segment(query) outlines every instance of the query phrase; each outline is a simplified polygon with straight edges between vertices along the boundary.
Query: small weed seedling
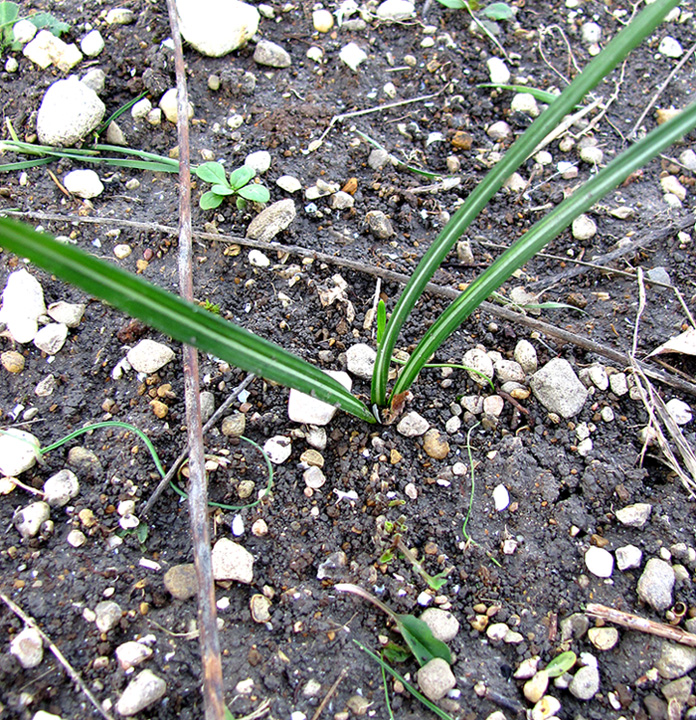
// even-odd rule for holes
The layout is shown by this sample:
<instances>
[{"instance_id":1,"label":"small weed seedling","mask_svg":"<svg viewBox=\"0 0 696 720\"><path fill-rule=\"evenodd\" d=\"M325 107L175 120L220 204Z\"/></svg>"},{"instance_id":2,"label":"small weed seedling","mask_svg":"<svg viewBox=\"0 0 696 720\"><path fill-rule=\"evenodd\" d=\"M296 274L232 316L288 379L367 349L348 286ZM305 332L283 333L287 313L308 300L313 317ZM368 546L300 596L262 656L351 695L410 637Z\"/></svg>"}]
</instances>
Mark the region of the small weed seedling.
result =
<instances>
[{"instance_id":1,"label":"small weed seedling","mask_svg":"<svg viewBox=\"0 0 696 720\"><path fill-rule=\"evenodd\" d=\"M8 48L14 51L21 49L21 45L15 42L13 27L19 20L25 19L32 23L38 29L47 29L57 37L69 30L70 26L64 22L60 21L48 12L33 13L23 17L19 13L19 3L6 1L0 3L0 51Z\"/></svg>"},{"instance_id":2,"label":"small weed seedling","mask_svg":"<svg viewBox=\"0 0 696 720\"><path fill-rule=\"evenodd\" d=\"M218 162L206 162L195 169L196 176L202 180L212 184L211 190L204 193L200 199L200 206L203 210L218 208L227 196L236 196L236 205L239 210L243 210L246 206L247 201L265 204L271 198L268 189L263 185L251 182L256 173L252 168L245 166L238 168L231 173L228 180L224 166Z\"/></svg>"}]
</instances>

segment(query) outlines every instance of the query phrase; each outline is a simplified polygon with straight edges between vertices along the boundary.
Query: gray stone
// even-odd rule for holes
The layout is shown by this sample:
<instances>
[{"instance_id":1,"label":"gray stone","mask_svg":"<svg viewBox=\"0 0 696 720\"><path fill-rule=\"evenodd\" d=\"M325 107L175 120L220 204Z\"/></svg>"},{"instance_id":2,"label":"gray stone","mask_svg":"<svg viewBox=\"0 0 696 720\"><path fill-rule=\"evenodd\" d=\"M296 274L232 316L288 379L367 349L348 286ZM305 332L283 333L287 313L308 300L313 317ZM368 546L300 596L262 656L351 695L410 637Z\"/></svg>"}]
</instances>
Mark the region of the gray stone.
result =
<instances>
[{"instance_id":1,"label":"gray stone","mask_svg":"<svg viewBox=\"0 0 696 720\"><path fill-rule=\"evenodd\" d=\"M370 168L376 171L381 169L390 163L390 157L388 151L381 148L372 149L368 158L368 164Z\"/></svg>"},{"instance_id":2,"label":"gray stone","mask_svg":"<svg viewBox=\"0 0 696 720\"><path fill-rule=\"evenodd\" d=\"M387 240L394 235L394 230L391 222L384 212L380 211L371 211L366 214L365 219L370 233L378 240Z\"/></svg>"},{"instance_id":3,"label":"gray stone","mask_svg":"<svg viewBox=\"0 0 696 720\"><path fill-rule=\"evenodd\" d=\"M666 684L662 688L662 692L667 700L677 700L685 704L692 692L693 686L693 681L690 677L686 676Z\"/></svg>"},{"instance_id":4,"label":"gray stone","mask_svg":"<svg viewBox=\"0 0 696 720\"><path fill-rule=\"evenodd\" d=\"M11 428L0 433L0 471L4 476L15 477L35 465L40 445L39 440L32 434L17 428Z\"/></svg>"},{"instance_id":5,"label":"gray stone","mask_svg":"<svg viewBox=\"0 0 696 720\"><path fill-rule=\"evenodd\" d=\"M581 700L589 700L595 696L599 690L600 680L599 672L596 665L587 665L579 669L575 674L568 688L571 694Z\"/></svg>"},{"instance_id":6,"label":"gray stone","mask_svg":"<svg viewBox=\"0 0 696 720\"><path fill-rule=\"evenodd\" d=\"M427 608L419 618L426 623L430 629L434 637L446 643L454 639L458 633L460 628L459 620L450 612L437 608Z\"/></svg>"},{"instance_id":7,"label":"gray stone","mask_svg":"<svg viewBox=\"0 0 696 720\"><path fill-rule=\"evenodd\" d=\"M166 682L150 670L146 669L140 672L127 686L116 705L116 711L121 715L126 717L135 715L142 710L150 706L166 694L167 687Z\"/></svg>"},{"instance_id":8,"label":"gray stone","mask_svg":"<svg viewBox=\"0 0 696 720\"><path fill-rule=\"evenodd\" d=\"M223 435L230 437L239 437L244 434L246 425L246 417L243 413L238 412L225 417L222 422L221 429Z\"/></svg>"},{"instance_id":9,"label":"gray stone","mask_svg":"<svg viewBox=\"0 0 696 720\"><path fill-rule=\"evenodd\" d=\"M245 45L257 32L260 19L259 11L252 5L234 0L177 0L176 4L179 18L180 31L185 40L202 54L213 57L223 56Z\"/></svg>"},{"instance_id":10,"label":"gray stone","mask_svg":"<svg viewBox=\"0 0 696 720\"><path fill-rule=\"evenodd\" d=\"M118 625L121 619L122 611L119 605L115 601L107 600L97 604L94 610L96 616L95 621L97 627L101 633L106 633Z\"/></svg>"},{"instance_id":11,"label":"gray stone","mask_svg":"<svg viewBox=\"0 0 696 720\"><path fill-rule=\"evenodd\" d=\"M444 697L456 684L456 680L448 663L444 660L440 658L434 658L418 670L417 675L418 685L425 696L432 701L435 702Z\"/></svg>"},{"instance_id":12,"label":"gray stone","mask_svg":"<svg viewBox=\"0 0 696 720\"><path fill-rule=\"evenodd\" d=\"M80 446L74 446L68 453L68 463L88 476L95 476L101 471L102 467L97 455L90 449Z\"/></svg>"},{"instance_id":13,"label":"gray stone","mask_svg":"<svg viewBox=\"0 0 696 720\"><path fill-rule=\"evenodd\" d=\"M665 679L672 680L682 677L696 667L696 648L669 642L664 642L662 646L662 651L661 656L656 666L661 677Z\"/></svg>"},{"instance_id":14,"label":"gray stone","mask_svg":"<svg viewBox=\"0 0 696 720\"><path fill-rule=\"evenodd\" d=\"M292 223L296 215L296 210L294 201L288 198L271 204L255 217L249 225L246 232L247 237L265 242L269 242Z\"/></svg>"},{"instance_id":15,"label":"gray stone","mask_svg":"<svg viewBox=\"0 0 696 720\"><path fill-rule=\"evenodd\" d=\"M63 346L67 338L68 330L67 326L61 323L50 323L39 329L35 336L33 342L36 347L50 356L55 355Z\"/></svg>"},{"instance_id":16,"label":"gray stone","mask_svg":"<svg viewBox=\"0 0 696 720\"><path fill-rule=\"evenodd\" d=\"M13 521L20 535L25 539L33 537L38 534L42 524L50 519L50 508L47 502L37 501L18 511L15 515Z\"/></svg>"},{"instance_id":17,"label":"gray stone","mask_svg":"<svg viewBox=\"0 0 696 720\"><path fill-rule=\"evenodd\" d=\"M462 359L462 364L466 367L472 369L467 372L472 380L480 386L485 387L489 385L487 379L493 379L495 370L493 362L486 352L479 348L472 348L465 353Z\"/></svg>"},{"instance_id":18,"label":"gray stone","mask_svg":"<svg viewBox=\"0 0 696 720\"><path fill-rule=\"evenodd\" d=\"M38 666L41 662L43 658L43 642L41 636L35 628L27 627L13 638L10 644L10 651L19 661L23 668L28 669Z\"/></svg>"},{"instance_id":19,"label":"gray stone","mask_svg":"<svg viewBox=\"0 0 696 720\"><path fill-rule=\"evenodd\" d=\"M578 378L570 364L567 360L556 357L530 377L530 383L532 390L539 401L549 411L567 418L573 417L581 411L587 398L587 391Z\"/></svg>"},{"instance_id":20,"label":"gray stone","mask_svg":"<svg viewBox=\"0 0 696 720\"><path fill-rule=\"evenodd\" d=\"M379 20L386 21L402 21L411 18L414 13L414 4L409 0L384 0L378 7L376 13Z\"/></svg>"},{"instance_id":21,"label":"gray stone","mask_svg":"<svg viewBox=\"0 0 696 720\"><path fill-rule=\"evenodd\" d=\"M165 574L163 580L165 588L174 598L184 601L196 596L198 590L197 579L194 565L190 563L172 566Z\"/></svg>"},{"instance_id":22,"label":"gray stone","mask_svg":"<svg viewBox=\"0 0 696 720\"><path fill-rule=\"evenodd\" d=\"M79 142L98 126L105 114L105 106L94 91L74 77L63 80L58 80L49 87L44 96L37 117L37 131L41 144L56 146L70 146Z\"/></svg>"},{"instance_id":23,"label":"gray stone","mask_svg":"<svg viewBox=\"0 0 696 720\"><path fill-rule=\"evenodd\" d=\"M257 45L253 57L254 61L261 65L277 68L285 68L291 66L291 57L284 48L277 44L267 40L260 40Z\"/></svg>"},{"instance_id":24,"label":"gray stone","mask_svg":"<svg viewBox=\"0 0 696 720\"><path fill-rule=\"evenodd\" d=\"M135 371L150 374L155 373L172 360L175 356L174 351L167 345L148 339L143 339L135 346L128 351L127 356L128 361Z\"/></svg>"},{"instance_id":25,"label":"gray stone","mask_svg":"<svg viewBox=\"0 0 696 720\"><path fill-rule=\"evenodd\" d=\"M19 343L27 343L32 341L38 331L38 317L46 313L43 290L39 282L25 269L12 272L9 276L2 295L2 307L0 311L0 321L5 323L13 339Z\"/></svg>"},{"instance_id":26,"label":"gray stone","mask_svg":"<svg viewBox=\"0 0 696 720\"><path fill-rule=\"evenodd\" d=\"M213 576L215 580L233 580L250 585L253 581L253 570L254 558L244 547L226 538L222 538L215 543L212 553Z\"/></svg>"},{"instance_id":27,"label":"gray stone","mask_svg":"<svg viewBox=\"0 0 696 720\"><path fill-rule=\"evenodd\" d=\"M675 582L675 574L671 565L667 562L658 558L651 558L647 563L638 583L637 590L639 598L659 612L666 610L673 604L672 593Z\"/></svg>"},{"instance_id":28,"label":"gray stone","mask_svg":"<svg viewBox=\"0 0 696 720\"><path fill-rule=\"evenodd\" d=\"M372 377L376 355L376 351L371 347L364 343L359 343L348 348L346 354L347 368L349 372L363 379L369 379Z\"/></svg>"},{"instance_id":29,"label":"gray stone","mask_svg":"<svg viewBox=\"0 0 696 720\"><path fill-rule=\"evenodd\" d=\"M52 506L64 506L79 493L79 482L77 476L70 469L63 469L49 478L44 484L43 489L45 500Z\"/></svg>"},{"instance_id":30,"label":"gray stone","mask_svg":"<svg viewBox=\"0 0 696 720\"><path fill-rule=\"evenodd\" d=\"M213 393L209 391L201 391L200 395L201 419L203 424L207 423L214 413L215 409L215 397Z\"/></svg>"},{"instance_id":31,"label":"gray stone","mask_svg":"<svg viewBox=\"0 0 696 720\"><path fill-rule=\"evenodd\" d=\"M498 379L501 383L510 382L515 382L522 383L525 379L525 373L520 363L510 360L502 359L494 363L495 372Z\"/></svg>"},{"instance_id":32,"label":"gray stone","mask_svg":"<svg viewBox=\"0 0 696 720\"><path fill-rule=\"evenodd\" d=\"M153 650L143 643L134 641L128 641L117 647L115 653L120 665L123 670L127 670L140 664L153 655Z\"/></svg>"},{"instance_id":33,"label":"gray stone","mask_svg":"<svg viewBox=\"0 0 696 720\"><path fill-rule=\"evenodd\" d=\"M406 437L415 437L423 435L426 433L430 426L427 420L420 415L416 411L411 411L402 417L397 426L397 432Z\"/></svg>"},{"instance_id":34,"label":"gray stone","mask_svg":"<svg viewBox=\"0 0 696 720\"><path fill-rule=\"evenodd\" d=\"M124 7L117 7L108 11L105 20L108 25L127 25L133 23L135 20L135 15L133 11Z\"/></svg>"},{"instance_id":35,"label":"gray stone","mask_svg":"<svg viewBox=\"0 0 696 720\"><path fill-rule=\"evenodd\" d=\"M70 303L63 301L59 301L49 305L47 312L49 316L57 322L65 325L69 328L77 327L81 321L85 311L85 305L80 303Z\"/></svg>"}]
</instances>

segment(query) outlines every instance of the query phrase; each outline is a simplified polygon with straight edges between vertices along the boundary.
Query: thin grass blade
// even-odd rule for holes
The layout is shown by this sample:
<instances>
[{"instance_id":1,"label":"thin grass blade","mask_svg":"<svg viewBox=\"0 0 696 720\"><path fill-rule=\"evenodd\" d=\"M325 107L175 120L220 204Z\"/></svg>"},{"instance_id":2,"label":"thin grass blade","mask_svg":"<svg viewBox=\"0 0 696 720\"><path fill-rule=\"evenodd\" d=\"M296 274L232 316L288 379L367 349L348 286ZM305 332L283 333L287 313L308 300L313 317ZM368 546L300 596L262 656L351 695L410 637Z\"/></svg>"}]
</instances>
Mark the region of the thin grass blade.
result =
<instances>
[{"instance_id":1,"label":"thin grass blade","mask_svg":"<svg viewBox=\"0 0 696 720\"><path fill-rule=\"evenodd\" d=\"M280 347L220 318L201 307L159 288L136 276L69 245L63 245L46 235L8 219L0 219L0 246L22 257L26 257L41 267L181 342L195 346L247 371L309 394L336 406L368 422L376 421L368 408L335 380L310 364Z\"/></svg>"},{"instance_id":2,"label":"thin grass blade","mask_svg":"<svg viewBox=\"0 0 696 720\"><path fill-rule=\"evenodd\" d=\"M49 157L47 158L43 158L32 160L22 161L0 165L0 172L5 172L17 170L23 170L55 162L56 158Z\"/></svg>"},{"instance_id":3,"label":"thin grass blade","mask_svg":"<svg viewBox=\"0 0 696 720\"><path fill-rule=\"evenodd\" d=\"M679 0L658 0L646 7L630 25L623 29L587 67L539 117L511 147L497 165L491 170L449 222L423 257L403 292L388 323L383 342L378 349L372 382L372 404L382 407L386 404L387 383L390 360L401 329L434 273L444 260L452 247L504 182L526 159L536 147L583 98L635 47L654 30L668 12L679 4Z\"/></svg>"},{"instance_id":4,"label":"thin grass blade","mask_svg":"<svg viewBox=\"0 0 696 720\"><path fill-rule=\"evenodd\" d=\"M395 395L408 389L430 357L473 311L508 279L514 271L523 265L566 228L582 213L588 210L602 198L621 183L633 172L644 165L684 135L696 127L696 102L676 117L654 130L642 140L627 150L536 224L508 250L504 253L453 302L429 329L407 362L397 380L393 391Z\"/></svg>"}]
</instances>

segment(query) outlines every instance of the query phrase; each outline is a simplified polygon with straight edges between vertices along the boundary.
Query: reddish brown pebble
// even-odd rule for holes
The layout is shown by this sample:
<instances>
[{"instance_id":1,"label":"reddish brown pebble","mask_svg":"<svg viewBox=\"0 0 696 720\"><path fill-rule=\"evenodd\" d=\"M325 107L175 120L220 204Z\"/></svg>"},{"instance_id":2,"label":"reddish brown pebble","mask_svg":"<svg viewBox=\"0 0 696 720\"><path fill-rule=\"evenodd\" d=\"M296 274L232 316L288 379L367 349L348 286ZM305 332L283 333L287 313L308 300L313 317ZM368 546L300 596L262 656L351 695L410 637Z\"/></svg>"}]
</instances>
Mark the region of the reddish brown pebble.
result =
<instances>
[{"instance_id":1,"label":"reddish brown pebble","mask_svg":"<svg viewBox=\"0 0 696 720\"><path fill-rule=\"evenodd\" d=\"M358 179L355 177L351 177L345 184L342 189L343 192L353 195L357 191L358 185Z\"/></svg>"},{"instance_id":2,"label":"reddish brown pebble","mask_svg":"<svg viewBox=\"0 0 696 720\"><path fill-rule=\"evenodd\" d=\"M451 142L454 148L465 151L469 151L472 147L473 139L471 135L463 131L457 131L453 137Z\"/></svg>"}]
</instances>

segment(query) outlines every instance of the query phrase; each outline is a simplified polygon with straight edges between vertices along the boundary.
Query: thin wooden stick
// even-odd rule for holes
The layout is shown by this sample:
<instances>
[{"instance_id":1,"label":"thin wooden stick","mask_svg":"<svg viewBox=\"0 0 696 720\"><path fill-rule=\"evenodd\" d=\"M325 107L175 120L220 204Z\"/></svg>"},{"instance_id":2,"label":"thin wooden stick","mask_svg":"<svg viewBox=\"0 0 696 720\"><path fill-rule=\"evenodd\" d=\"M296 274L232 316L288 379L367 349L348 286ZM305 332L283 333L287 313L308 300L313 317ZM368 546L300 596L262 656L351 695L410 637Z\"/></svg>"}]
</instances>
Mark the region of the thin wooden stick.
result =
<instances>
[{"instance_id":1,"label":"thin wooden stick","mask_svg":"<svg viewBox=\"0 0 696 720\"><path fill-rule=\"evenodd\" d=\"M29 627L33 629L39 634L43 641L65 670L71 679L85 695L102 717L106 720L114 720L113 716L104 709L87 687L77 672L47 635L39 628L35 620L24 612L17 604L4 594L0 594L0 599Z\"/></svg>"},{"instance_id":2,"label":"thin wooden stick","mask_svg":"<svg viewBox=\"0 0 696 720\"><path fill-rule=\"evenodd\" d=\"M313 715L311 720L317 720L321 714L338 687L338 686L347 673L347 669L344 667L328 691Z\"/></svg>"},{"instance_id":3,"label":"thin wooden stick","mask_svg":"<svg viewBox=\"0 0 696 720\"><path fill-rule=\"evenodd\" d=\"M183 345L183 360L186 414L189 454L189 514L198 590L198 624L200 632L199 642L202 659L205 720L224 720L225 710L220 645L217 627L217 616L210 544L206 472L202 430L198 357L196 349L189 345ZM193 300L192 257L191 193L188 111L189 106L182 46L175 0L166 0L174 49L177 93L179 156L179 282L181 295L189 300Z\"/></svg>"},{"instance_id":4,"label":"thin wooden stick","mask_svg":"<svg viewBox=\"0 0 696 720\"><path fill-rule=\"evenodd\" d=\"M678 627L653 621L648 619L611 608L603 605L591 603L586 606L585 613L593 617L603 619L613 623L636 631L654 635L682 644L692 647L696 647L696 635L688 632Z\"/></svg>"}]
</instances>

